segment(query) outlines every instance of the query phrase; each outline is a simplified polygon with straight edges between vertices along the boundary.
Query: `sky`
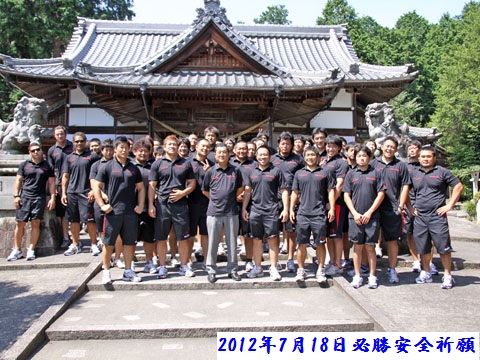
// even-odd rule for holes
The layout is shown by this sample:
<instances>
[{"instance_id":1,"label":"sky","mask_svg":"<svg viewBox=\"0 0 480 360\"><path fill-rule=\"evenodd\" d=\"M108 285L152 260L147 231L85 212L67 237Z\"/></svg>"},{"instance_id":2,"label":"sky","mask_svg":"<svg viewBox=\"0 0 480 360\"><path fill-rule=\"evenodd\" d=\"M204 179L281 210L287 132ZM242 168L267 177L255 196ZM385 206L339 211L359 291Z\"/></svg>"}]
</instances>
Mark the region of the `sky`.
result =
<instances>
[{"instance_id":1,"label":"sky","mask_svg":"<svg viewBox=\"0 0 480 360\"><path fill-rule=\"evenodd\" d=\"M448 13L452 16L460 15L467 0L348 0L348 4L354 8L359 16L372 16L380 25L392 28L401 15L413 11L427 19L430 23L437 23L443 14ZM311 26L316 24L316 18L321 15L327 0L221 0L221 6L226 8L229 20L234 24L240 21L246 24L253 24L253 19L258 17L268 6L279 5L284 5L289 12L289 18L293 25ZM134 0L133 10L136 14L134 22L182 24L191 24L196 17L195 9L204 6L204 0Z\"/></svg>"}]
</instances>

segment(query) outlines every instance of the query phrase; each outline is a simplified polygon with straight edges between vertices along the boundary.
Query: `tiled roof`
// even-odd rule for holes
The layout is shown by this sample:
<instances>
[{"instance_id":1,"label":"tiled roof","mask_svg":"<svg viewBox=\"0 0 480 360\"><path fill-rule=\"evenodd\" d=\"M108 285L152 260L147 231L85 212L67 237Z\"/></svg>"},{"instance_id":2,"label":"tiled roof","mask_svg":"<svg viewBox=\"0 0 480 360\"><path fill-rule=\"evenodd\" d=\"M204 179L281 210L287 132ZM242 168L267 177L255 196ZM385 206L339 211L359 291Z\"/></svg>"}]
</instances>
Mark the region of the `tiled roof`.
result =
<instances>
[{"instance_id":1,"label":"tiled roof","mask_svg":"<svg viewBox=\"0 0 480 360\"><path fill-rule=\"evenodd\" d=\"M307 27L271 25L230 25L224 10L206 2L205 10L200 10L197 18L192 25L143 24L127 21L106 21L81 18L61 59L43 59L39 60L17 59L0 55L0 71L20 75L61 79L82 79L88 81L134 85L147 82L151 87L176 86L207 86L217 79L217 86L234 87L237 80L247 86L259 87L275 84L297 88L325 85L343 79L346 85L413 81L417 75L410 66L378 66L361 63L358 59L348 36L344 25ZM155 70L190 44L202 30L212 22L245 55L267 70L272 76L238 73L171 73L167 75L153 75Z\"/></svg>"}]
</instances>

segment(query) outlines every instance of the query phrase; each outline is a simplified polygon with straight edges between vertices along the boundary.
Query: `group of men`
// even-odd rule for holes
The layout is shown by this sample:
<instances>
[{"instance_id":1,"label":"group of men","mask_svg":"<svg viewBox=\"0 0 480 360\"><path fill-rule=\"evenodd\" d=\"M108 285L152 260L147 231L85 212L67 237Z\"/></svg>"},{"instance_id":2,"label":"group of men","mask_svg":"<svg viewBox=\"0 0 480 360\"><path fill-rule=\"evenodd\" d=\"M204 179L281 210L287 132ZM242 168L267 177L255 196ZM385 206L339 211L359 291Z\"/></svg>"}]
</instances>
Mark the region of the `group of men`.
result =
<instances>
[{"instance_id":1,"label":"group of men","mask_svg":"<svg viewBox=\"0 0 480 360\"><path fill-rule=\"evenodd\" d=\"M276 151L267 145L268 135L263 132L255 144L229 138L221 143L219 130L214 127L205 128L203 140L193 134L188 141L179 141L175 135L166 136L161 152L147 136L131 144L126 137L103 141L99 154L87 148L85 133L74 133L72 143L66 139L66 128L55 127L56 144L49 149L46 162L39 143L29 144L31 159L20 165L14 192L17 220L14 249L8 259L15 260L23 256L20 248L25 222L32 220L32 241L26 259L32 259L45 204L45 187L48 182L52 196L47 209L56 208L57 216L64 218L64 234L67 241L69 226L72 240L64 254L74 255L82 250L79 235L83 222L90 237L92 255L103 255L103 284L111 284L110 269L113 250L118 254L122 248L125 265L123 280L137 282L142 279L132 268L136 242L142 240L146 258L145 271L162 279L168 276L167 264L168 240L173 238L180 257L179 276L196 276L190 262L196 237L200 234L200 247L206 256L204 265L210 284L217 281L217 247L222 240L227 246L227 276L234 281L241 281L237 257L237 237L242 237L247 278L263 277L262 256L267 243L270 260L269 276L274 282L282 279L279 262L280 234L283 230L284 252L288 254L287 271L296 273L296 280L301 287L306 279L305 262L308 245L315 248L318 268L315 276L319 283L325 283L327 275L341 274L348 265L350 245L354 244L352 286L357 288L363 284L362 273L368 273L368 288L377 288L375 247L380 234L387 247L389 265L387 276L390 283L399 282L397 271L398 242L403 238L403 219L407 217L410 249L415 260L420 254L416 269L420 272L416 283L432 282L431 269L432 243L440 255L445 272L441 287L450 288L455 284L450 272L451 251L446 214L460 197L462 185L447 169L436 165L435 150L414 141L409 146L410 159L408 165L395 157L399 142L393 137L387 137L381 145L381 157L375 158L369 147L345 141L321 128L314 129L310 139L285 132L280 134ZM450 201L446 206L447 187L454 187ZM102 233L103 252L97 240L97 233ZM177 252L169 246L173 256ZM327 250L330 261L326 263Z\"/></svg>"}]
</instances>

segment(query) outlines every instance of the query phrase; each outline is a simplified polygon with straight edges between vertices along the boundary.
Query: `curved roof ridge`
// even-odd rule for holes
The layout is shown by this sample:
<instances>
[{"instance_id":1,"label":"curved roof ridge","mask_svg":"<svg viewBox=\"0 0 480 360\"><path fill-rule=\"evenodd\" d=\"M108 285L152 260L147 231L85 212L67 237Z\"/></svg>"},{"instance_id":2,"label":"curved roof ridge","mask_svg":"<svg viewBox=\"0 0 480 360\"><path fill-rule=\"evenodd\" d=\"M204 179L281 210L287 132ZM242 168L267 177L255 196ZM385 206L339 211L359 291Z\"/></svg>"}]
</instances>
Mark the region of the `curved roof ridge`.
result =
<instances>
[{"instance_id":1,"label":"curved roof ridge","mask_svg":"<svg viewBox=\"0 0 480 360\"><path fill-rule=\"evenodd\" d=\"M96 37L96 24L89 24L85 33L85 27L83 33L77 44L78 45L71 49L69 53L65 52L62 57L64 62L64 66L68 68L72 68L76 66L84 56L89 49ZM79 23L80 26L80 20Z\"/></svg>"}]
</instances>

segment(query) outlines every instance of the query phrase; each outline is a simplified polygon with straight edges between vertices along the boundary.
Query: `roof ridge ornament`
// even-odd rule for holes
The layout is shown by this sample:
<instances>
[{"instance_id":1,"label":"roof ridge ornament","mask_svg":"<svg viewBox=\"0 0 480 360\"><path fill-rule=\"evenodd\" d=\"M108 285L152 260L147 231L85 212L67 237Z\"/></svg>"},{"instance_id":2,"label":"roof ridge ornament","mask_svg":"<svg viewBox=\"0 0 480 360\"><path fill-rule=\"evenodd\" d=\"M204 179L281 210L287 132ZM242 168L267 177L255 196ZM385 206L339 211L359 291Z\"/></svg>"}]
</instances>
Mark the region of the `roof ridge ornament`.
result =
<instances>
[{"instance_id":1,"label":"roof ridge ornament","mask_svg":"<svg viewBox=\"0 0 480 360\"><path fill-rule=\"evenodd\" d=\"M220 0L204 0L204 8L196 8L197 14L197 18L192 22L194 26L199 24L204 23L211 19L218 19L227 26L232 27L230 20L226 17L226 10L224 7L220 7Z\"/></svg>"}]
</instances>

